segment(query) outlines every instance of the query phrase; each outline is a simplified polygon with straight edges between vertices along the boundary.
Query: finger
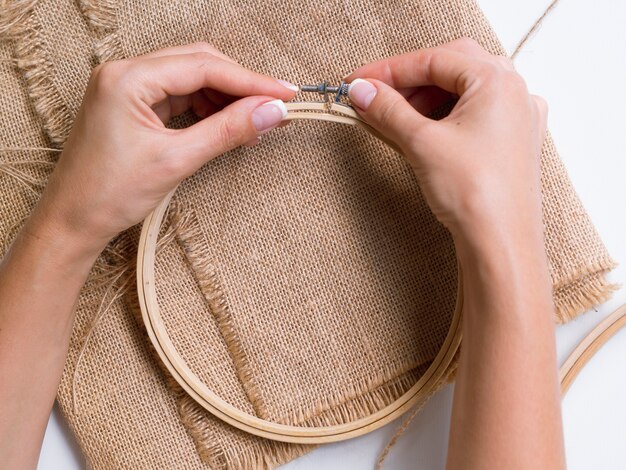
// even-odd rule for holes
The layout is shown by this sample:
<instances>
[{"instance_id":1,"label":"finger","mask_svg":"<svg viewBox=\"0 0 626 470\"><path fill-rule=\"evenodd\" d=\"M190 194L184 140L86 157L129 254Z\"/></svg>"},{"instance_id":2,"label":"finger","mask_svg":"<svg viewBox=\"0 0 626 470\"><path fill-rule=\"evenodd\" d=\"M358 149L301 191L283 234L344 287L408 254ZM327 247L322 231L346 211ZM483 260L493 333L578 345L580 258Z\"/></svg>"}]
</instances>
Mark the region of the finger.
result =
<instances>
[{"instance_id":1,"label":"finger","mask_svg":"<svg viewBox=\"0 0 626 470\"><path fill-rule=\"evenodd\" d=\"M273 100L269 97L254 96L240 99L218 112L185 129L179 130L167 137L171 139L166 147L172 154L167 158L184 159L180 163L186 170L187 175L195 171L206 162L225 152L255 140L259 136L278 126L287 115L287 110L283 102L279 100Z\"/></svg>"},{"instance_id":2,"label":"finger","mask_svg":"<svg viewBox=\"0 0 626 470\"><path fill-rule=\"evenodd\" d=\"M547 102L541 96L535 95L531 95L531 99L532 98L536 106L538 114L539 123L543 125L543 127L547 127L547 119L548 109Z\"/></svg>"},{"instance_id":3,"label":"finger","mask_svg":"<svg viewBox=\"0 0 626 470\"><path fill-rule=\"evenodd\" d=\"M515 71L515 69L513 63L508 57L500 56L494 56L494 60L496 60L505 70L510 71Z\"/></svg>"},{"instance_id":4,"label":"finger","mask_svg":"<svg viewBox=\"0 0 626 470\"><path fill-rule=\"evenodd\" d=\"M202 94L211 102L217 106L224 107L229 104L235 101L237 98L231 95L228 95L209 88L202 89Z\"/></svg>"},{"instance_id":5,"label":"finger","mask_svg":"<svg viewBox=\"0 0 626 470\"><path fill-rule=\"evenodd\" d=\"M429 119L418 113L404 97L393 88L381 81L369 79L370 80L355 79L349 87L348 95L361 117L384 136L395 142L402 148L410 147L420 129Z\"/></svg>"},{"instance_id":6,"label":"finger","mask_svg":"<svg viewBox=\"0 0 626 470\"><path fill-rule=\"evenodd\" d=\"M145 59L175 55L189 54L199 52L203 52L211 54L222 59L233 63L237 63L236 61L223 53L213 46L205 42L198 42L190 44L170 47L157 50L135 57L135 59Z\"/></svg>"},{"instance_id":7,"label":"finger","mask_svg":"<svg viewBox=\"0 0 626 470\"><path fill-rule=\"evenodd\" d=\"M201 90L190 95L191 104L191 108L194 113L199 117L204 118L220 110L223 107L217 107L209 100L205 97Z\"/></svg>"},{"instance_id":8,"label":"finger","mask_svg":"<svg viewBox=\"0 0 626 470\"><path fill-rule=\"evenodd\" d=\"M486 61L463 53L442 47L416 51L392 57L363 66L347 77L346 82L359 77L373 78L379 80L394 88L405 88L435 85L451 93L462 95L475 79Z\"/></svg>"},{"instance_id":9,"label":"finger","mask_svg":"<svg viewBox=\"0 0 626 470\"><path fill-rule=\"evenodd\" d=\"M547 126L548 106L546 101L542 97L535 95L531 95L531 98L534 102L536 108L536 112L538 124L539 134L539 146L542 146L546 136L547 130Z\"/></svg>"},{"instance_id":10,"label":"finger","mask_svg":"<svg viewBox=\"0 0 626 470\"><path fill-rule=\"evenodd\" d=\"M396 85L390 81L393 78L388 68L390 64L389 60L397 57L406 60L413 58L412 56L428 54L441 50L446 50L461 53L473 58L486 60L493 57L475 40L468 38L462 38L431 48L413 51L402 55L373 62L360 67L344 78L344 81L349 82L356 78L365 78L369 77L378 79L387 83L395 88L401 88L401 85ZM420 85L410 85L414 87Z\"/></svg>"},{"instance_id":11,"label":"finger","mask_svg":"<svg viewBox=\"0 0 626 470\"><path fill-rule=\"evenodd\" d=\"M166 125L172 117L178 116L190 109L199 117L203 118L218 111L224 107L223 105L217 105L209 100L200 90L190 95L178 96L172 96L152 106L152 109L159 119Z\"/></svg>"},{"instance_id":12,"label":"finger","mask_svg":"<svg viewBox=\"0 0 626 470\"><path fill-rule=\"evenodd\" d=\"M479 44L476 40L467 37L463 37L438 46L450 50L459 52L464 53L471 56L478 57L486 58L492 55Z\"/></svg>"},{"instance_id":13,"label":"finger","mask_svg":"<svg viewBox=\"0 0 626 470\"><path fill-rule=\"evenodd\" d=\"M450 93L435 86L426 86L424 87L412 88L413 93L406 96L407 101L422 115L427 116L444 104L449 102L454 96Z\"/></svg>"},{"instance_id":14,"label":"finger","mask_svg":"<svg viewBox=\"0 0 626 470\"><path fill-rule=\"evenodd\" d=\"M164 100L152 106L152 110L163 123L167 124L172 117L183 113L190 105L190 94L185 96L174 96Z\"/></svg>"},{"instance_id":15,"label":"finger","mask_svg":"<svg viewBox=\"0 0 626 470\"><path fill-rule=\"evenodd\" d=\"M259 136L243 144L246 147L252 147L260 143L261 137L262 136Z\"/></svg>"},{"instance_id":16,"label":"finger","mask_svg":"<svg viewBox=\"0 0 626 470\"><path fill-rule=\"evenodd\" d=\"M151 58L137 62L129 67L128 71L129 79L136 78L143 84L143 92L141 97L147 104L151 105L164 99L168 96L177 96L190 94L202 88L211 88L220 92L239 97L255 95L269 95L285 100L292 99L298 87L285 85L274 78L254 72L239 65L226 61L206 52L195 53Z\"/></svg>"}]
</instances>

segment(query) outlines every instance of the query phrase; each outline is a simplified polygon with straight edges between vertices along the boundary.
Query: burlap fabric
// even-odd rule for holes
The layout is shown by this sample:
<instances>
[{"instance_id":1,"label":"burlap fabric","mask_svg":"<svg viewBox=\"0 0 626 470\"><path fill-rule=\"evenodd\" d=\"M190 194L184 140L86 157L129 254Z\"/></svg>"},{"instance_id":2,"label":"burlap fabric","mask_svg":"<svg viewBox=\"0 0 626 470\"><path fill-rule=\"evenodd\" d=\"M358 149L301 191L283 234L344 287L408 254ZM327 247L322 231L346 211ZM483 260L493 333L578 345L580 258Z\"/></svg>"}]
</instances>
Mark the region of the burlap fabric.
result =
<instances>
[{"instance_id":1,"label":"burlap fabric","mask_svg":"<svg viewBox=\"0 0 626 470\"><path fill-rule=\"evenodd\" d=\"M180 187L166 222L156 264L159 301L172 341L199 378L222 397L244 411L273 421L308 426L344 422L377 410L403 393L421 374L443 341L455 301L456 274L453 248L448 235L432 217L411 174L401 158L358 130L322 123L294 123L270 134L258 148L231 152L209 164ZM2 25L10 34L10 51L5 43L2 52L20 62L2 62L1 146L63 145L92 67L98 61L128 57L166 46L205 40L251 68L298 83L336 81L361 63L464 36L474 37L493 53L505 53L473 1L351 2L330 1L307 4L288 2L146 2L119 0L75 3L70 0L41 0L19 3L5 10ZM227 426L199 407L164 371L152 353L141 324L133 317L137 310L132 288L123 298L114 294L133 277L129 269L137 238L136 228L121 236L101 258L82 294L68 360L57 398L91 465L96 468L271 468L306 452L309 448L259 439ZM613 264L573 190L550 138L542 154L546 241L559 320L564 322L606 298L612 290L603 277ZM0 175L3 235L18 225L37 198L12 175ZM6 161L42 160L40 153L2 153ZM86 342L103 297L108 308ZM172 125L188 126L194 118L187 114ZM47 169L29 169L37 179L45 179ZM54 162L54 152L44 156Z\"/></svg>"}]
</instances>

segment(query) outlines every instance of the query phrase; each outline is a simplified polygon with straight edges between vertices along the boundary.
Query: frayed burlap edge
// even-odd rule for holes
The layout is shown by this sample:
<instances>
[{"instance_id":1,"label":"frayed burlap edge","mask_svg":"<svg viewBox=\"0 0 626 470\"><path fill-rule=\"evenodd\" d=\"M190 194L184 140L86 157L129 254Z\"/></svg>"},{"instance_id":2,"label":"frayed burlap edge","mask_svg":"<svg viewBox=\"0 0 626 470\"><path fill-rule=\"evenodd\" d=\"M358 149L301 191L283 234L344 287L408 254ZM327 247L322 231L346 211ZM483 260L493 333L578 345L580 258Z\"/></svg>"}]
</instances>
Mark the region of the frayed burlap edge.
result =
<instances>
[{"instance_id":1,"label":"frayed burlap edge","mask_svg":"<svg viewBox=\"0 0 626 470\"><path fill-rule=\"evenodd\" d=\"M425 406L432 396L433 396L445 386L454 382L458 369L460 354L460 349L458 349L447 368L429 393L421 401L414 405L403 420L398 428L381 453L380 453L375 466L376 470L381 470L387 457L397 442L408 428L413 420Z\"/></svg>"},{"instance_id":2,"label":"frayed burlap edge","mask_svg":"<svg viewBox=\"0 0 626 470\"><path fill-rule=\"evenodd\" d=\"M249 435L246 438L255 440L255 445L247 445L242 449L226 448L215 438L216 433L209 423L209 419L219 421L216 417L207 416L208 412L189 395L184 390L167 369L150 340L146 331L139 302L137 289L130 289L124 297L125 303L137 322L142 332L143 341L164 377L168 388L174 397L181 420L187 432L190 436L202 461L214 470L247 469L272 469L286 463L311 451L316 446L280 442ZM170 225L161 237L157 245L157 252L174 239L174 233ZM218 425L231 426L221 421ZM235 430L240 433L245 434L243 431ZM136 269L136 263L132 264Z\"/></svg>"},{"instance_id":3,"label":"frayed burlap edge","mask_svg":"<svg viewBox=\"0 0 626 470\"><path fill-rule=\"evenodd\" d=\"M118 35L117 15L116 13L118 6L117 0L79 0L79 4L83 13L96 34L98 39L94 42L94 49L97 57L101 62L105 62L124 58L124 53Z\"/></svg>"},{"instance_id":4,"label":"frayed burlap edge","mask_svg":"<svg viewBox=\"0 0 626 470\"><path fill-rule=\"evenodd\" d=\"M555 288L555 301L556 319L559 324L563 324L575 319L583 313L609 300L614 292L620 288L619 284L609 282L606 278L606 274L617 266L616 262L610 259L604 259L589 269L580 270L578 279L574 277L570 283Z\"/></svg>"},{"instance_id":5,"label":"frayed burlap edge","mask_svg":"<svg viewBox=\"0 0 626 470\"><path fill-rule=\"evenodd\" d=\"M263 417L267 415L265 404L255 382L245 353L240 342L235 340L238 336L235 330L227 301L214 262L207 249L205 240L194 212L190 210L182 210L177 204L169 204L170 224L175 227L176 237L190 266L194 278L204 296L206 302L218 325L232 359L240 382L257 415Z\"/></svg>"},{"instance_id":6,"label":"frayed burlap edge","mask_svg":"<svg viewBox=\"0 0 626 470\"><path fill-rule=\"evenodd\" d=\"M56 89L52 80L53 72L53 65L44 48L40 34L40 27L33 19L32 14L38 0L28 0L20 2L12 0L0 0L0 35L13 40L14 54L17 66L22 72L26 82L28 94L37 112L42 119L44 128L53 144L61 145L65 140L71 128L72 122L71 115Z\"/></svg>"},{"instance_id":7,"label":"frayed burlap edge","mask_svg":"<svg viewBox=\"0 0 626 470\"><path fill-rule=\"evenodd\" d=\"M0 149L0 151L45 151L52 152L56 155L60 154L62 146L70 132L73 122L72 116L53 83L54 67L45 50L40 33L40 26L33 16L38 0L0 0L0 39L10 41L13 47L14 63L24 78L28 95L51 143L56 145L60 148L16 148ZM42 192L44 181L33 181L37 186L37 194ZM105 268L100 257L96 263L96 267ZM104 251L105 256L110 249L109 245ZM25 163L34 164L42 162L31 161Z\"/></svg>"}]
</instances>

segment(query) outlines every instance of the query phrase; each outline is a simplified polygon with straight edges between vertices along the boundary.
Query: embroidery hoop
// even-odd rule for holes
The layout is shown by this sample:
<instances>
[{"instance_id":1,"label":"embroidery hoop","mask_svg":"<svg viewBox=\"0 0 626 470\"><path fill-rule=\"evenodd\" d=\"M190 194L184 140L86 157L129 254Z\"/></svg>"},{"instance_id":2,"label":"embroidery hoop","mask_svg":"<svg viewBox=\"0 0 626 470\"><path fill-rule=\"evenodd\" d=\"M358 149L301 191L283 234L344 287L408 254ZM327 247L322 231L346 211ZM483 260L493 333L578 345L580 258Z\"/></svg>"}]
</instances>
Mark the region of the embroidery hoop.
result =
<instances>
[{"instance_id":1,"label":"embroidery hoop","mask_svg":"<svg viewBox=\"0 0 626 470\"><path fill-rule=\"evenodd\" d=\"M559 374L562 398L564 397L581 370L587 364L600 348L606 344L610 339L626 325L626 303L612 313L596 326L575 348L560 369Z\"/></svg>"},{"instance_id":2,"label":"embroidery hoop","mask_svg":"<svg viewBox=\"0 0 626 470\"><path fill-rule=\"evenodd\" d=\"M461 275L459 266L456 304L449 331L438 353L426 371L413 386L393 403L370 415L348 423L323 427L311 427L284 425L268 421L243 412L225 401L210 390L189 368L172 343L160 314L157 300L154 267L157 241L162 222L171 199L176 190L175 188L163 199L152 213L144 220L138 247L137 262L137 285L139 302L144 323L151 342L160 358L179 385L197 402L215 416L239 429L258 436L279 441L306 444L314 444L334 442L356 437L378 429L400 416L413 407L426 401L433 392L446 372L459 348L461 340L461 312L463 303ZM307 119L359 126L400 153L399 148L362 120L352 108L336 101L327 102L298 102L286 103L288 114L285 120Z\"/></svg>"}]
</instances>

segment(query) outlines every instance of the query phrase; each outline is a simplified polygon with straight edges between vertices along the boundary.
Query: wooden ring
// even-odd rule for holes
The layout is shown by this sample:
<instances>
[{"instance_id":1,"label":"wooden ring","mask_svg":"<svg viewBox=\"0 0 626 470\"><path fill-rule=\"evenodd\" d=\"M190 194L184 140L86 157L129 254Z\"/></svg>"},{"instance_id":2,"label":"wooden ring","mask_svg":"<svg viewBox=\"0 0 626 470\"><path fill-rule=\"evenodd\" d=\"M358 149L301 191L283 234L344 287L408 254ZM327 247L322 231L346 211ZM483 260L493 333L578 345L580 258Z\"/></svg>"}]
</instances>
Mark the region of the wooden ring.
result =
<instances>
[{"instance_id":1,"label":"wooden ring","mask_svg":"<svg viewBox=\"0 0 626 470\"><path fill-rule=\"evenodd\" d=\"M137 284L140 307L149 338L163 363L182 388L202 406L219 418L239 429L266 438L286 442L309 444L334 442L358 436L374 430L390 422L427 398L449 367L460 345L461 333L462 287L460 267L458 267L458 283L456 305L449 331L437 355L423 375L409 390L394 402L373 414L345 424L323 427L309 427L285 425L271 422L243 412L217 396L191 371L174 346L168 335L161 317L156 296L154 267L157 239L166 210L176 189L173 189L143 222L137 257ZM360 126L399 152L399 148L363 121L352 108L336 103L329 105L322 103L286 103L289 112L286 120L307 119L326 121Z\"/></svg>"},{"instance_id":2,"label":"wooden ring","mask_svg":"<svg viewBox=\"0 0 626 470\"><path fill-rule=\"evenodd\" d=\"M626 303L612 313L594 328L577 346L562 366L559 371L561 391L562 397L565 396L571 385L582 369L602 346L608 342L618 331L626 325Z\"/></svg>"}]
</instances>

